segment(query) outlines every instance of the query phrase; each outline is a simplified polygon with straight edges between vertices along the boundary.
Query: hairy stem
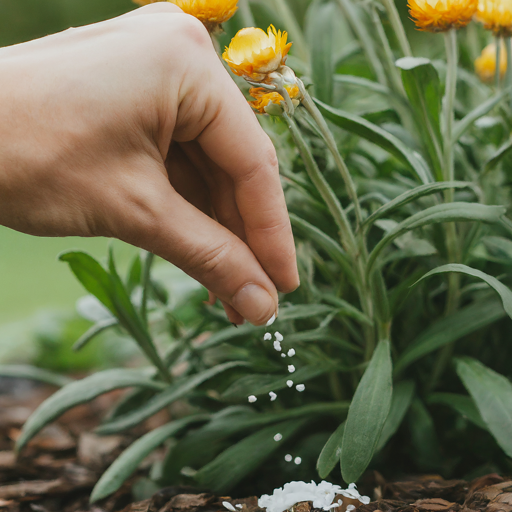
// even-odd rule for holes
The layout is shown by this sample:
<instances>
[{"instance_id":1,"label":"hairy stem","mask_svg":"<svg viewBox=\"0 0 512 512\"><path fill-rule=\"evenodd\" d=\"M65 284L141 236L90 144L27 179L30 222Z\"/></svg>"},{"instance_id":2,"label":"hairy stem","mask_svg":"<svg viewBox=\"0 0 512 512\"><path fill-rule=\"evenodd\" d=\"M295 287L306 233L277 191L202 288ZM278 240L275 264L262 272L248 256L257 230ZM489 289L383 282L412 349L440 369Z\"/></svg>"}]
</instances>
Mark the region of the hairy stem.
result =
<instances>
[{"instance_id":1,"label":"hairy stem","mask_svg":"<svg viewBox=\"0 0 512 512\"><path fill-rule=\"evenodd\" d=\"M357 226L357 230L362 222L362 216L361 209L354 181L339 151L335 140L324 118L309 94L305 89L302 83L299 80L299 87L303 96L302 104L312 117L317 125L324 140L335 161L337 167L346 186L348 195L354 206L354 210Z\"/></svg>"},{"instance_id":2,"label":"hairy stem","mask_svg":"<svg viewBox=\"0 0 512 512\"><path fill-rule=\"evenodd\" d=\"M396 36L398 40L402 55L408 57L413 55L412 51L396 6L393 0L382 0L382 2L385 7L387 11L390 23Z\"/></svg>"}]
</instances>

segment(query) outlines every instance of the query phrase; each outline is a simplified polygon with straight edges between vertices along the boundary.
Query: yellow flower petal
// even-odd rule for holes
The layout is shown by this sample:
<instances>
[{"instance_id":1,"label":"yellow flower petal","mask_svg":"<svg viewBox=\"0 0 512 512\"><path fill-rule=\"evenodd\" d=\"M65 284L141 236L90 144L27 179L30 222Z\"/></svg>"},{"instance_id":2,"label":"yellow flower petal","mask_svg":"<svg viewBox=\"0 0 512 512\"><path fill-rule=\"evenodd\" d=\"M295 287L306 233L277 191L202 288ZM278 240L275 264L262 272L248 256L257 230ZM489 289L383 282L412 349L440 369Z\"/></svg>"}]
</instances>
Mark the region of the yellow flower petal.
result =
<instances>
[{"instance_id":1,"label":"yellow flower petal","mask_svg":"<svg viewBox=\"0 0 512 512\"><path fill-rule=\"evenodd\" d=\"M483 82L490 83L494 81L496 70L496 45L493 43L484 48L480 56L476 59L474 64L476 73ZM502 77L505 75L507 67L506 52L504 42L501 43L500 62L500 76Z\"/></svg>"},{"instance_id":2,"label":"yellow flower petal","mask_svg":"<svg viewBox=\"0 0 512 512\"><path fill-rule=\"evenodd\" d=\"M452 28L461 28L467 25L471 20L476 11L478 0L408 0L408 6L411 17L419 30L425 31L436 32L446 31Z\"/></svg>"},{"instance_id":3,"label":"yellow flower petal","mask_svg":"<svg viewBox=\"0 0 512 512\"><path fill-rule=\"evenodd\" d=\"M275 92L270 92L263 88L251 88L249 92L250 94L255 100L249 102L249 103L253 109L262 114L266 113L265 109L269 104L273 104L280 105L280 102L284 101L284 99L279 93Z\"/></svg>"},{"instance_id":4,"label":"yellow flower petal","mask_svg":"<svg viewBox=\"0 0 512 512\"><path fill-rule=\"evenodd\" d=\"M485 28L492 31L495 35L499 36L508 37L512 36L512 0L479 0L476 19L484 24Z\"/></svg>"},{"instance_id":5,"label":"yellow flower petal","mask_svg":"<svg viewBox=\"0 0 512 512\"><path fill-rule=\"evenodd\" d=\"M232 40L228 48L227 46L222 56L234 73L245 78L257 81L263 81L269 73L277 70L280 66L284 65L288 53L292 43L287 43L287 33L278 31L271 25L266 34L261 28L245 28L239 31Z\"/></svg>"}]
</instances>

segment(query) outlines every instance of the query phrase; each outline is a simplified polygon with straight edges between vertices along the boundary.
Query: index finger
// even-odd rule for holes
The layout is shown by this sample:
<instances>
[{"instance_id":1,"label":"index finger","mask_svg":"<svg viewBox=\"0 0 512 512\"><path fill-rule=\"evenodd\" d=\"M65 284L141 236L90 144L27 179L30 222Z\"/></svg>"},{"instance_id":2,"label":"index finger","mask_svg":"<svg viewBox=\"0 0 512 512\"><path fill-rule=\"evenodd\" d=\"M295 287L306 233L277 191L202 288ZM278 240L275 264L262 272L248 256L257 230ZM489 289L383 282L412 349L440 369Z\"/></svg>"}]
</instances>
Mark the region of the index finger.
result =
<instances>
[{"instance_id":1,"label":"index finger","mask_svg":"<svg viewBox=\"0 0 512 512\"><path fill-rule=\"evenodd\" d=\"M214 61L209 62L214 80L208 83L206 102L214 103L214 108L210 109L214 114L207 118L204 128L197 139L206 154L232 177L234 182L236 203L244 223L248 244L278 289L283 292L289 292L295 289L299 284L294 242L290 222L279 175L278 163L275 148L267 135L260 126L255 115L242 94L216 56Z\"/></svg>"}]
</instances>

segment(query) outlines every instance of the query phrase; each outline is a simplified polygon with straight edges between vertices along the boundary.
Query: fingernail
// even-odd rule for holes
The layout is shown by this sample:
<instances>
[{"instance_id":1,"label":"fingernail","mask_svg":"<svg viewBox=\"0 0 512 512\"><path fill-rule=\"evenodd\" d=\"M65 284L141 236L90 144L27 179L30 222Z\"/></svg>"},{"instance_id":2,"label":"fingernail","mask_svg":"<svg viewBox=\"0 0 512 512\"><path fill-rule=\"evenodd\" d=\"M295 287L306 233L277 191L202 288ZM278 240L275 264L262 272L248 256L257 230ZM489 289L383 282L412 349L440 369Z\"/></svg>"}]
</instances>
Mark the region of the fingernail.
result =
<instances>
[{"instance_id":1,"label":"fingernail","mask_svg":"<svg viewBox=\"0 0 512 512\"><path fill-rule=\"evenodd\" d=\"M247 284L233 297L232 302L233 307L245 318L250 322L256 325L264 325L270 317L275 313L275 304L273 299L267 291L259 285L253 284Z\"/></svg>"}]
</instances>

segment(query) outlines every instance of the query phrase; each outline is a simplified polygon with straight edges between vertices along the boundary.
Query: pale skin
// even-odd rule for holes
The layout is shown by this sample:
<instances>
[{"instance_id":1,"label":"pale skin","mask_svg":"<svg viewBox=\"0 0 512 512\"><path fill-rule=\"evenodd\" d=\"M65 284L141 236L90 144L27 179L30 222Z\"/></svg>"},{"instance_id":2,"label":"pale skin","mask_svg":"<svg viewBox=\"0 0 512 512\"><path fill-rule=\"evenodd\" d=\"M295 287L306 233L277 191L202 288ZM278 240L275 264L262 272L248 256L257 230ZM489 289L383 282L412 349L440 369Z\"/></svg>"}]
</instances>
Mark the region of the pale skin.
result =
<instances>
[{"instance_id":1,"label":"pale skin","mask_svg":"<svg viewBox=\"0 0 512 512\"><path fill-rule=\"evenodd\" d=\"M239 324L245 320L261 326L278 310L278 292L291 292L299 284L292 233L280 181L275 150L240 91L222 65L202 24L173 5L165 2L145 6L119 18L64 32L31 42L0 49L0 225L37 236L104 236L117 238L154 253L182 268L222 301L230 321Z\"/></svg>"}]
</instances>

